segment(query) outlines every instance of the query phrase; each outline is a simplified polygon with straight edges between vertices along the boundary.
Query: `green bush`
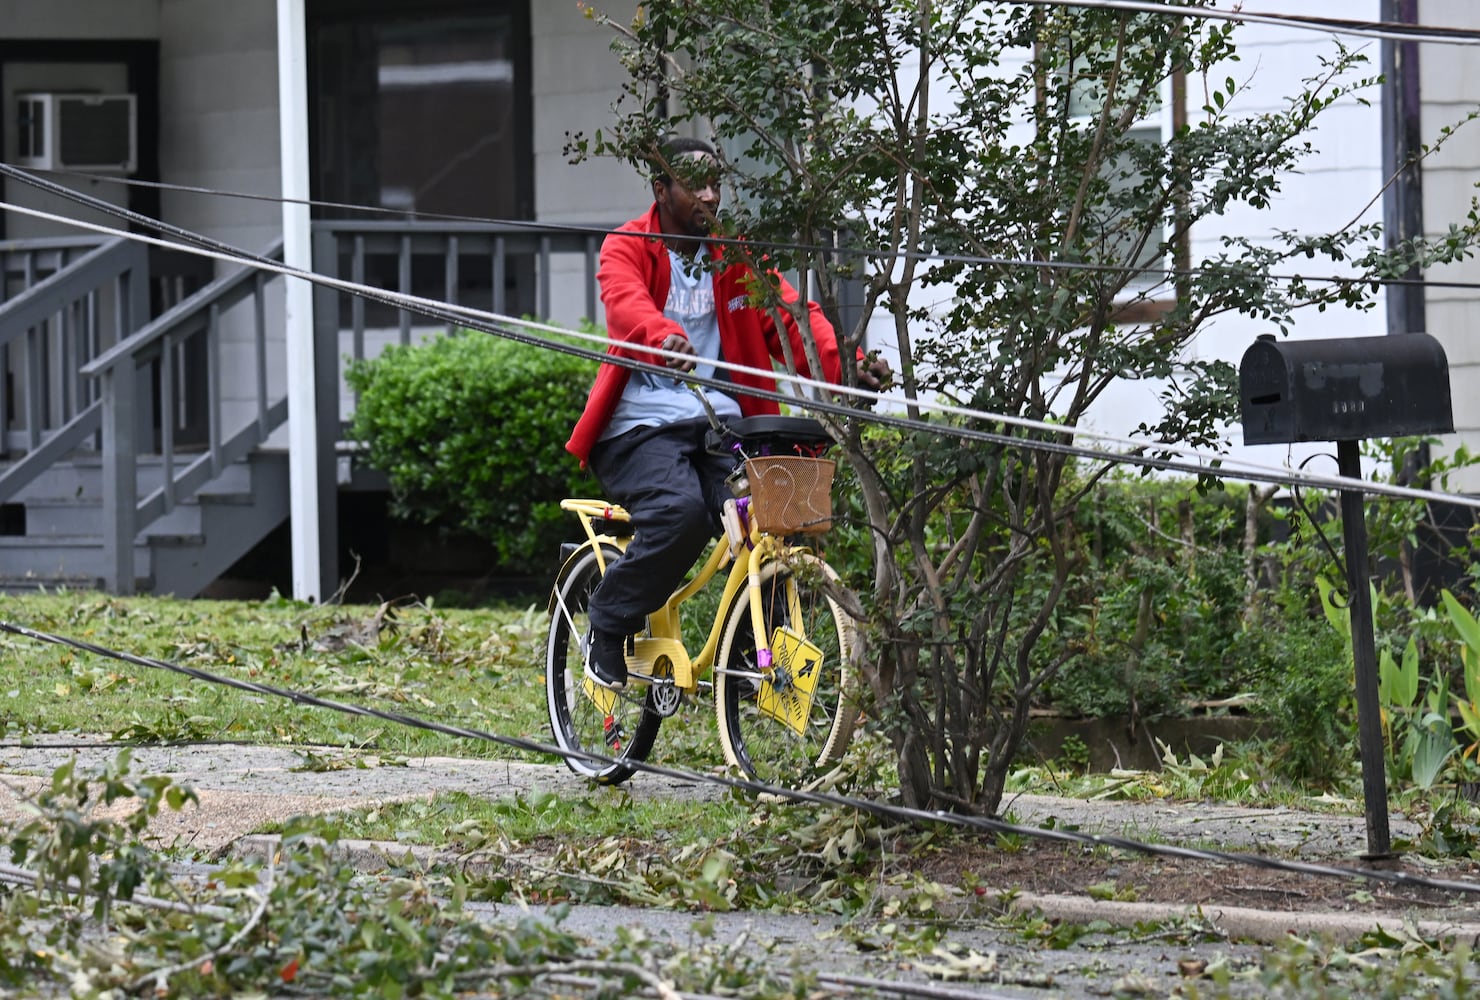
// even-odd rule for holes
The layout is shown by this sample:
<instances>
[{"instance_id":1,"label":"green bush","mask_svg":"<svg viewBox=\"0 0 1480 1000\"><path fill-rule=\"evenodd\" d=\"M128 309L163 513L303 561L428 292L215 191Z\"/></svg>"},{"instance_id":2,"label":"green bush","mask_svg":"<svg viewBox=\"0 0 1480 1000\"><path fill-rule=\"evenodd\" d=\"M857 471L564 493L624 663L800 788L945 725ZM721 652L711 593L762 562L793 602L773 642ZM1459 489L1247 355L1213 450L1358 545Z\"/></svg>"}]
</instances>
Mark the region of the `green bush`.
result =
<instances>
[{"instance_id":1,"label":"green bush","mask_svg":"<svg viewBox=\"0 0 1480 1000\"><path fill-rule=\"evenodd\" d=\"M1092 716L1131 714L1139 717L1182 714L1186 702L1226 698L1250 691L1257 666L1232 652L1243 626L1244 566L1241 548L1242 512L1239 494L1213 490L1202 495L1191 481L1113 474L1100 481L1077 511L1072 536L1083 560L1056 623L1062 645L1074 653L1046 690L1048 701L1062 712Z\"/></svg>"},{"instance_id":2,"label":"green bush","mask_svg":"<svg viewBox=\"0 0 1480 1000\"><path fill-rule=\"evenodd\" d=\"M1311 787L1328 787L1352 776L1357 760L1353 744L1356 733L1355 699L1351 661L1345 638L1323 620L1300 616L1300 608L1286 608L1278 628L1248 629L1241 637L1236 652L1254 662L1263 664L1257 690L1259 713L1265 724L1264 755L1278 774Z\"/></svg>"},{"instance_id":3,"label":"green bush","mask_svg":"<svg viewBox=\"0 0 1480 1000\"><path fill-rule=\"evenodd\" d=\"M513 574L543 572L572 527L557 506L561 497L591 493L594 483L563 446L584 404L592 376L591 365L579 358L485 334L466 332L411 346L392 347L377 358L352 363L345 378L359 396L350 435L365 446L368 463L388 476L393 492L393 511L398 517L464 528L493 543L501 564L492 568Z\"/></svg>"}]
</instances>

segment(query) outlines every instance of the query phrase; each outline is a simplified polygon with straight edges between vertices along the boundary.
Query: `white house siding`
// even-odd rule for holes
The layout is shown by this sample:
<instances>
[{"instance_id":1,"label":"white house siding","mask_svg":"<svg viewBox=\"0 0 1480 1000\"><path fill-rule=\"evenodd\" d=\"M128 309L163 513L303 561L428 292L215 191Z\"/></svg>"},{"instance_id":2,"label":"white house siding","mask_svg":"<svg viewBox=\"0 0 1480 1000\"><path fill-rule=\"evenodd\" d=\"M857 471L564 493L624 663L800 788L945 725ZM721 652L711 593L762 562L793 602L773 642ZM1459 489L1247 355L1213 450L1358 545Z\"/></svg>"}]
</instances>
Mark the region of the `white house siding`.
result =
<instances>
[{"instance_id":1,"label":"white house siding","mask_svg":"<svg viewBox=\"0 0 1480 1000\"><path fill-rule=\"evenodd\" d=\"M153 39L159 35L159 0L110 0L102 5L95 0L0 0L0 29L7 39Z\"/></svg>"},{"instance_id":2,"label":"white house siding","mask_svg":"<svg viewBox=\"0 0 1480 1000\"><path fill-rule=\"evenodd\" d=\"M1224 236L1241 236L1257 242L1271 242L1277 229L1313 232L1337 230L1354 221L1380 222L1381 161L1379 95L1375 89L1363 93L1373 106L1363 106L1356 97L1346 97L1325 112L1312 139L1315 150L1297 174L1283 178L1268 210L1237 207L1194 228L1190 254L1194 262L1221 252ZM1226 77L1233 77L1241 90L1229 108L1232 114L1252 114L1284 108L1289 98L1307 89L1303 80L1322 74L1321 57L1333 55L1337 45L1327 34L1246 23L1234 36L1239 60L1187 81L1188 122L1196 123L1212 89L1222 90ZM1164 385L1155 380L1123 380L1110 387L1088 414L1083 426L1110 435L1130 436L1140 424L1153 422L1162 414L1158 396ZM1274 332L1266 323L1238 316L1224 316L1207 323L1185 354L1192 359L1222 359L1236 366L1247 347L1262 333ZM1375 311L1311 310L1297 315L1291 337L1375 336L1385 331L1385 313L1381 302ZM1271 465L1297 463L1313 452L1334 452L1329 446L1244 447L1239 426L1228 427L1229 450L1241 460ZM1378 0L1301 0L1300 13L1315 17L1376 18ZM925 290L917 304L949 309L940 290ZM1341 269L1312 261L1308 274L1339 274ZM1370 44L1370 75L1377 73L1377 47ZM1022 62L1004 57L1004 72L1016 72ZM886 340L888 330L876 319L872 329ZM1325 470L1335 472L1334 459ZM940 107L941 94L931 98ZM915 70L906 65L905 77Z\"/></svg>"},{"instance_id":3,"label":"white house siding","mask_svg":"<svg viewBox=\"0 0 1480 1000\"><path fill-rule=\"evenodd\" d=\"M626 76L611 47L612 31L585 17L576 4L531 3L531 31L533 48L533 143L536 217L543 222L607 226L635 215L650 203L650 191L629 166L606 157L572 165L565 150L569 135L581 133L589 137L596 129L606 127L612 116L611 106ZM573 325L585 311L586 290L583 264L576 259L557 260L552 268L552 320ZM635 4L625 0L602 8L618 17L635 12Z\"/></svg>"},{"instance_id":4,"label":"white house siding","mask_svg":"<svg viewBox=\"0 0 1480 1000\"><path fill-rule=\"evenodd\" d=\"M114 39L149 40L158 37L158 0L116 0L100 8L93 0L0 0L0 34L7 40L42 39ZM108 92L125 90L126 68L122 63L11 63L7 68L1 97L4 123L3 152L7 162L14 162L16 151L15 93L30 90L90 90ZM25 185L7 181L0 188L4 200L24 207L100 225L114 226L117 221L104 213L82 209L70 201L54 198ZM6 219L6 236L16 239L75 234L78 229L12 212ZM127 194L122 186L102 180L82 185L87 194L118 205L126 204Z\"/></svg>"},{"instance_id":5,"label":"white house siding","mask_svg":"<svg viewBox=\"0 0 1480 1000\"><path fill-rule=\"evenodd\" d=\"M160 162L161 181L170 184L270 196L280 194L275 4L234 0L159 0L161 53ZM250 252L261 252L281 236L281 208L270 202L166 191L162 195L162 213L171 223ZM256 418L254 329L249 302L223 316L222 379L223 424L228 434ZM279 395L286 385L281 283L268 284L269 397ZM235 265L217 264L217 274L229 272Z\"/></svg>"},{"instance_id":6,"label":"white house siding","mask_svg":"<svg viewBox=\"0 0 1480 1000\"><path fill-rule=\"evenodd\" d=\"M1480 446L1480 397L1473 389L1480 376L1480 299L1476 288L1431 287L1427 292L1426 318L1428 329L1443 345L1448 356L1457 436L1447 439L1445 444L1467 443L1472 450ZM1421 47L1422 136L1431 143L1442 127L1456 124L1480 107L1480 51L1475 46L1427 45ZM1466 125L1425 161L1423 205L1425 228L1431 235L1445 232L1451 223L1463 223L1480 179L1480 121ZM1480 7L1471 0L1419 0L1419 21L1430 25L1480 30ZM1431 269L1427 277L1434 282L1480 283L1480 264L1473 259L1455 265ZM1451 485L1469 492L1480 490L1480 473L1472 471Z\"/></svg>"},{"instance_id":7,"label":"white house siding","mask_svg":"<svg viewBox=\"0 0 1480 1000\"><path fill-rule=\"evenodd\" d=\"M1311 140L1314 150L1297 173L1283 178L1268 210L1235 207L1225 215L1201 222L1192 233L1191 258L1194 263L1222 252L1222 238L1235 235L1260 243L1271 242L1277 230L1315 233L1335 231L1353 223L1380 222L1382 186L1379 95L1375 88L1361 93L1371 104L1365 107L1356 96L1345 97L1322 114ZM1187 83L1187 120L1195 125L1212 90L1221 90L1230 75L1241 89L1229 107L1233 114L1253 114L1285 108L1289 98L1307 90L1306 79L1323 75L1322 58L1334 55L1337 44L1329 34L1246 23L1233 36L1239 59ZM1188 350L1189 358L1224 360L1236 366L1249 345L1262 333L1278 332L1266 322L1240 316L1222 316L1207 324ZM1155 383L1126 382L1107 393L1095 411L1091 427L1122 435L1158 414ZM1385 333L1385 306L1381 301L1375 310L1308 310L1297 313L1289 336L1299 339L1375 335ZM1333 460L1313 468L1335 473L1334 447L1323 444L1288 446L1243 446L1241 426L1228 428L1229 450L1237 459L1268 465L1297 465L1313 454L1331 454ZM1305 0L1298 12L1313 17L1377 18L1377 0ZM1346 273L1344 268L1317 260L1286 265L1284 272L1321 275ZM1366 46L1371 63L1361 75L1375 75L1379 68L1376 43ZM1352 47L1362 46L1361 41L1347 40Z\"/></svg>"}]
</instances>

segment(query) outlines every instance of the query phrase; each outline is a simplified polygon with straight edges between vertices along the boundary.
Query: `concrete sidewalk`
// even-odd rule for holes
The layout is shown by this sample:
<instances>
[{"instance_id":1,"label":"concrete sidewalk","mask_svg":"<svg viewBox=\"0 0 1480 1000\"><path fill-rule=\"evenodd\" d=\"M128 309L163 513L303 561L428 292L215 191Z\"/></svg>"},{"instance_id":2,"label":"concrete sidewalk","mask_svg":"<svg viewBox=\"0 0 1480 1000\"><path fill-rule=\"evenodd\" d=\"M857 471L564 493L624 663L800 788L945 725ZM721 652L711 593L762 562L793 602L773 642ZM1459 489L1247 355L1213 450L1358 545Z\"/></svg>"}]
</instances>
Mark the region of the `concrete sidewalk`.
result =
<instances>
[{"instance_id":1,"label":"concrete sidewalk","mask_svg":"<svg viewBox=\"0 0 1480 1000\"><path fill-rule=\"evenodd\" d=\"M328 770L309 764L309 750L269 746L221 744L132 748L130 773L136 776L165 775L195 790L200 804L159 816L150 831L161 843L208 855L220 852L244 836L291 817L367 808L390 802L428 799L440 792L461 792L493 799L539 790L556 793L589 789L590 784L561 765L439 757L411 759L402 764L378 763L371 754L344 757L367 765ZM11 825L23 814L23 800L49 785L51 773L75 756L79 771L107 765L121 749L104 737L39 737L32 746L0 746L0 823ZM626 789L636 797L678 795L695 798L720 794L718 787L651 777L632 782ZM338 750L313 751L327 761L344 756Z\"/></svg>"},{"instance_id":2,"label":"concrete sidewalk","mask_svg":"<svg viewBox=\"0 0 1480 1000\"><path fill-rule=\"evenodd\" d=\"M165 774L195 789L200 803L160 815L151 831L161 845L180 847L205 857L266 852L273 841L256 835L266 824L301 815L367 808L388 802L428 799L436 793L457 791L493 799L536 791L589 795L593 786L559 765L443 758L331 770L305 767L305 752L278 747L212 745L133 749L131 774ZM1164 843L1211 846L1218 850L1302 858L1355 867L1366 843L1363 817L1194 803L1088 801L1024 794L1004 802L1004 812L1025 826L1045 825ZM1303 913L1242 907L1199 908L1091 899L1088 895L1023 894L1011 905L1072 921L1102 920L1120 927L1190 916L1226 922L1240 937L1273 942L1301 929L1351 941L1378 925L1395 930L1414 914L1399 911ZM119 750L103 738L51 737L30 746L0 747L0 823L12 825L25 816L24 801L48 785L53 771L74 756L82 769L105 765ZM679 796L698 800L728 794L721 786L639 775L616 793L640 797ZM1464 907L1425 911L1421 928L1427 935L1480 939L1480 924L1471 922L1480 911ZM341 847L358 867L370 869L383 865L380 845L347 843ZM1394 838L1412 838L1420 832L1412 823L1395 817L1391 825ZM424 860L438 860L440 851L425 849ZM397 857L405 855L405 845L394 846Z\"/></svg>"},{"instance_id":3,"label":"concrete sidewalk","mask_svg":"<svg viewBox=\"0 0 1480 1000\"><path fill-rule=\"evenodd\" d=\"M155 833L163 841L203 852L217 851L268 823L299 815L369 807L379 803L430 798L434 793L457 791L493 799L534 791L587 791L593 786L561 765L459 758L421 758L393 764L376 763L372 756L354 758L370 766L328 770L309 765L307 749L225 744L133 748L131 770L135 775L160 774L195 788L201 804L167 817ZM1051 820L1062 828L1175 843L1218 844L1223 850L1293 853L1323 858L1357 858L1366 848L1365 822L1361 816L1200 803L1090 801L1040 795L1015 795L1004 799L1002 811L1024 825L1040 826ZM44 786L55 769L74 756L80 769L104 767L121 749L103 737L39 737L33 745L0 747L0 822L11 822L24 795ZM701 798L727 794L721 786L640 774L623 786L623 793L639 797L678 796ZM1413 838L1420 833L1416 825L1397 816L1390 821L1393 838ZM336 759L339 751L318 750L320 758Z\"/></svg>"}]
</instances>

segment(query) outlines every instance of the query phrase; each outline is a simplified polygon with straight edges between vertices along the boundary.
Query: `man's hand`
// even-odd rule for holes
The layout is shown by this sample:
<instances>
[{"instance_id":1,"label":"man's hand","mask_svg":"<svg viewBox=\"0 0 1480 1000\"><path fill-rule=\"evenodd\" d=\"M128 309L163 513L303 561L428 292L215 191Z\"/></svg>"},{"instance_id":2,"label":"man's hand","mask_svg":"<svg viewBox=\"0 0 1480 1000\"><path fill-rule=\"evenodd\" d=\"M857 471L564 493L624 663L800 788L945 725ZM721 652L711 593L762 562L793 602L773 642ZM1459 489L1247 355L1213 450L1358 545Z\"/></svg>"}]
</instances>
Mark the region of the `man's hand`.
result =
<instances>
[{"instance_id":1,"label":"man's hand","mask_svg":"<svg viewBox=\"0 0 1480 1000\"><path fill-rule=\"evenodd\" d=\"M664 363L669 367L683 373L692 372L696 366L697 352L688 339L679 334L668 334L660 346L663 350L689 356L684 358L663 358Z\"/></svg>"},{"instance_id":2,"label":"man's hand","mask_svg":"<svg viewBox=\"0 0 1480 1000\"><path fill-rule=\"evenodd\" d=\"M893 376L892 369L888 362L876 350L857 360L857 381L859 386L874 391L878 391L889 386Z\"/></svg>"}]
</instances>

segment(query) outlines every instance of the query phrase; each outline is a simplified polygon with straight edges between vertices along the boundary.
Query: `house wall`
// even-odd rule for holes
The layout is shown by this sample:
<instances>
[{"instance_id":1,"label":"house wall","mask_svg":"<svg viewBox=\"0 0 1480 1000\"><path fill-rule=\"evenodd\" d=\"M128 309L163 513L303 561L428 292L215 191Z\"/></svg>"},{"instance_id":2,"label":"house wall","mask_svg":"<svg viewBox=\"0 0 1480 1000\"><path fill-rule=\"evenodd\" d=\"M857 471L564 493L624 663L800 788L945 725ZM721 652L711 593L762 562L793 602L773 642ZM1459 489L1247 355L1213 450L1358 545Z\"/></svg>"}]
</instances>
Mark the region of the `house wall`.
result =
<instances>
[{"instance_id":1,"label":"house wall","mask_svg":"<svg viewBox=\"0 0 1480 1000\"><path fill-rule=\"evenodd\" d=\"M272 4L244 4L228 0L158 0L162 57L162 178L166 183L274 196L280 191L275 12ZM605 123L625 73L610 50L610 31L583 16L576 5L531 3L534 128L535 217L541 221L610 226L647 207L646 188L626 165L607 159L571 166L564 151L567 131L588 133ZM166 192L162 209L171 222L248 250L263 250L281 233L281 210L273 203ZM584 270L578 260L556 259L552 276L552 317L555 322L573 326L583 314L586 295ZM223 361L228 371L252 372L254 364L246 314L229 324ZM255 418L250 378L225 391L228 427ZM269 330L281 332L279 293L272 298ZM281 360L270 369L270 391L278 391L285 376ZM282 358L280 332L274 339L273 358Z\"/></svg>"},{"instance_id":2,"label":"house wall","mask_svg":"<svg viewBox=\"0 0 1480 1000\"><path fill-rule=\"evenodd\" d=\"M1439 283L1480 284L1480 263L1474 258L1458 263L1429 269L1427 276L1435 284L1426 290L1427 330L1443 344L1450 364L1450 380L1457 434L1444 440L1446 449L1465 442L1472 451L1480 449L1480 393L1473 388L1480 379L1480 290L1475 287L1439 287ZM1480 107L1480 66L1473 46L1429 44L1420 48L1420 81L1423 141L1433 143L1442 128L1458 125ZM1443 234L1451 223L1462 224L1476 194L1475 184L1480 180L1480 121L1464 124L1425 161L1423 176L1424 229L1431 235ZM1419 22L1428 25L1480 30L1480 7L1471 0L1419 0ZM1470 470L1455 477L1449 486L1467 492L1480 491L1480 470Z\"/></svg>"},{"instance_id":3,"label":"house wall","mask_svg":"<svg viewBox=\"0 0 1480 1000\"><path fill-rule=\"evenodd\" d=\"M1335 231L1351 223L1380 221L1381 161L1379 95L1374 88L1363 93L1373 106L1364 106L1355 95L1344 97L1324 114L1312 139L1315 149L1297 173L1283 178L1266 211L1238 207L1198 225L1191 234L1191 260L1195 262L1222 251L1222 239L1234 235L1258 242L1270 242L1277 230ZM1322 74L1321 57L1335 53L1332 37L1316 32L1246 23L1234 35L1239 60L1216 68L1206 77L1187 80L1187 117L1195 126L1209 92L1231 76L1239 83L1239 93L1229 107L1233 115L1250 115L1286 107L1288 99L1306 91L1305 79ZM1160 419L1163 381L1125 379L1112 384L1090 411L1082 426L1109 435L1129 437L1139 425ZM1220 359L1235 366L1259 334L1278 331L1261 321L1230 314L1206 324L1184 355L1190 359ZM1385 332L1385 309L1380 301L1375 310L1310 310L1297 314L1290 336L1303 338L1376 335ZM1228 452L1241 461L1271 466L1296 465L1314 453L1335 452L1328 446L1243 446L1240 426L1228 427ZM1313 17L1376 18L1378 0L1302 0L1299 13ZM940 309L951 308L936 289L920 292L917 305ZM1024 52L1015 63L1010 53L1004 56L1004 73L1020 70ZM1343 269L1320 262L1312 266L1322 274L1341 274ZM882 341L889 334L876 319L871 331ZM1319 470L1335 473L1334 459ZM901 74L907 78L914 67L904 66ZM1370 47L1373 63L1377 60L1376 45Z\"/></svg>"},{"instance_id":4,"label":"house wall","mask_svg":"<svg viewBox=\"0 0 1480 1000\"><path fill-rule=\"evenodd\" d=\"M152 39L159 35L159 0L109 0L104 4L89 0L0 0L0 31L8 39L109 39L113 38Z\"/></svg>"},{"instance_id":5,"label":"house wall","mask_svg":"<svg viewBox=\"0 0 1480 1000\"><path fill-rule=\"evenodd\" d=\"M1380 95L1376 87L1342 98L1322 114L1310 139L1314 148L1296 173L1283 177L1266 210L1240 206L1194 227L1190 255L1193 263L1222 252L1224 237L1237 236L1259 243L1271 243L1276 231L1335 232L1349 225L1380 222L1382 189ZM1211 89L1220 89L1228 76L1240 85L1230 109L1238 116L1284 109L1289 99L1308 90L1306 80L1323 75L1322 58L1334 55L1337 43L1322 33L1268 25L1243 24L1234 35L1239 61L1216 67L1207 77L1187 80L1188 122L1195 125ZM1386 331L1386 306L1380 298L1373 310L1347 309L1297 311L1288 336L1299 339L1380 335ZM1244 351L1263 333L1280 333L1272 324L1252 318L1230 314L1208 323L1186 352L1190 358L1223 360L1237 367ZM1121 435L1160 413L1155 399L1160 382L1122 382L1104 397L1095 414L1095 427ZM1228 427L1228 452L1238 461L1262 465L1296 467L1315 455L1332 455L1309 466L1313 471L1335 473L1334 447L1326 444L1244 446L1241 425ZM1313 17L1378 18L1378 0L1305 0L1299 13ZM1316 259L1306 273L1324 275L1348 274L1351 269ZM1378 58L1376 44L1367 47L1371 63L1357 75L1376 75ZM1293 263L1283 270L1293 273L1302 270Z\"/></svg>"},{"instance_id":6,"label":"house wall","mask_svg":"<svg viewBox=\"0 0 1480 1000\"><path fill-rule=\"evenodd\" d=\"M122 63L96 62L11 62L6 62L0 94L0 106L8 111L16 106L16 96L23 92L88 91L100 93L122 93L127 91L127 67ZM67 198L42 191L30 184L6 178L0 185L5 201L18 207L109 229L119 228L120 220L104 211L83 206ZM20 212L9 212L5 220L5 236L9 239L25 239L88 234L77 227ZM128 190L111 177L82 178L68 175L63 183L86 195L119 207L126 207L128 200ZM17 115L9 113L4 115L3 151L7 163L14 163L19 155ZM56 179L41 175L46 180Z\"/></svg>"},{"instance_id":7,"label":"house wall","mask_svg":"<svg viewBox=\"0 0 1480 1000\"><path fill-rule=\"evenodd\" d=\"M102 39L152 40L158 36L158 0L114 0L102 8L93 0L0 0L0 36L7 40L55 40L82 41ZM15 93L27 90L69 90L124 91L127 71L122 63L11 63L7 65L1 97L4 123L3 152L7 162L13 162L16 152ZM30 186L6 181L0 187L5 200L17 205L111 227L117 221L106 214L81 208L75 203L43 194ZM13 213L7 217L5 235L13 239L76 234L76 228ZM121 206L128 200L124 187L96 180L83 185L85 193Z\"/></svg>"},{"instance_id":8,"label":"house wall","mask_svg":"<svg viewBox=\"0 0 1480 1000\"><path fill-rule=\"evenodd\" d=\"M275 5L224 0L159 0L161 53L161 181L171 184L272 196L280 193ZM163 214L174 223L250 251L262 251L281 234L281 210L273 203L168 191L163 194Z\"/></svg>"},{"instance_id":9,"label":"house wall","mask_svg":"<svg viewBox=\"0 0 1480 1000\"><path fill-rule=\"evenodd\" d=\"M276 197L281 191L279 155L276 21L275 4L216 0L158 0L161 50L161 180L168 184ZM167 190L162 193L162 216L173 224L250 252L262 252L282 235L282 213L276 203ZM223 316L222 379L223 424L228 434L256 418L254 329L249 306L243 305ZM281 280L268 284L268 389L270 398L283 392L287 379ZM225 273L235 266L217 262L214 273Z\"/></svg>"},{"instance_id":10,"label":"house wall","mask_svg":"<svg viewBox=\"0 0 1480 1000\"><path fill-rule=\"evenodd\" d=\"M0 31L8 38L158 38L161 50L161 179L169 183L267 195L279 192L275 5L223 0L0 0ZM640 212L649 202L648 186L625 163L604 159L571 165L565 148L571 134L589 134L606 125L626 74L610 48L612 33L573 5L530 2L536 219L606 227ZM1381 219L1381 133L1376 91L1369 91L1370 108L1349 97L1327 113L1314 139L1317 149L1300 174L1287 177L1268 211L1237 210L1198 227L1193 236L1193 259L1218 250L1223 235L1266 238L1275 228L1314 231ZM1239 61L1210 75L1211 86L1230 74L1244 86L1236 106L1241 113L1273 108L1304 88L1303 79L1321 73L1320 57L1334 50L1332 39L1318 33L1251 24L1238 29ZM1467 289L1429 289L1428 326L1449 352L1457 423L1472 442L1480 432L1480 395L1461 389L1480 375L1480 340L1468 332L1480 315L1480 297ZM173 222L251 251L266 247L280 232L280 209L272 203L164 191L162 213ZM1423 137L1428 141L1480 103L1480 67L1470 46L1422 46ZM1463 129L1425 162L1425 223L1432 234L1465 217L1480 169L1480 122ZM1156 414L1156 384L1127 381L1115 387L1092 416L1092 427L1123 434ZM1294 337L1379 335L1387 328L1383 301L1374 310L1299 314ZM1237 317L1224 317L1209 325L1190 351L1234 363L1266 324ZM586 289L576 261L558 263L552 319L572 324L582 311ZM1469 0L1420 0L1419 19L1428 24L1480 28L1480 6ZM1302 14L1377 19L1379 0L1303 0ZM1238 457L1274 464L1325 449L1240 448L1236 426L1230 432ZM1473 261L1430 272L1434 280L1480 281L1480 263ZM228 347L227 370L250 371L243 340ZM1203 102L1204 81L1191 80L1188 89L1191 116ZM623 18L636 11L636 0L620 0L604 8ZM873 341L887 347L888 324L876 321ZM1377 45L1366 45L1376 73Z\"/></svg>"},{"instance_id":11,"label":"house wall","mask_svg":"<svg viewBox=\"0 0 1480 1000\"><path fill-rule=\"evenodd\" d=\"M650 190L628 165L611 159L597 159L573 165L564 149L570 136L583 133L587 137L610 122L612 104L627 76L611 49L612 31L585 17L577 5L532 3L534 162L536 218L546 222L608 227L641 213L651 201ZM577 261L559 261L553 269L553 321L572 326L583 313L585 298L584 272ZM617 17L630 16L637 9L632 0L619 0L602 8Z\"/></svg>"}]
</instances>

